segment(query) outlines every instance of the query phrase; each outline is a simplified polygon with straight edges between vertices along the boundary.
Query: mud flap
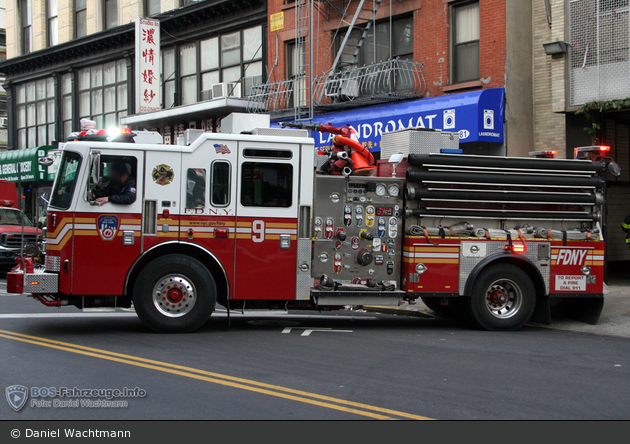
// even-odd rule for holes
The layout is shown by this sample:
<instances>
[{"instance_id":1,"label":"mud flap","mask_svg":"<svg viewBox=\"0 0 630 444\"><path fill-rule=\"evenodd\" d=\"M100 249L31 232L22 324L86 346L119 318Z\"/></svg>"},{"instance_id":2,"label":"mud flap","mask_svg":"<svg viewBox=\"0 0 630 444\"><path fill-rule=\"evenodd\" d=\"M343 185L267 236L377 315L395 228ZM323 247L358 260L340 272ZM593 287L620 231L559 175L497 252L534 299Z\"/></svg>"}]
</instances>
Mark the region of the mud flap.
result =
<instances>
[{"instance_id":1,"label":"mud flap","mask_svg":"<svg viewBox=\"0 0 630 444\"><path fill-rule=\"evenodd\" d=\"M563 300L563 312L572 319L593 325L597 324L601 314L604 304L604 297L599 297L597 298L572 298Z\"/></svg>"},{"instance_id":2,"label":"mud flap","mask_svg":"<svg viewBox=\"0 0 630 444\"><path fill-rule=\"evenodd\" d=\"M530 320L532 322L547 325L551 324L551 319L550 302L549 297L545 296L538 296L536 302L536 306L533 314Z\"/></svg>"}]
</instances>

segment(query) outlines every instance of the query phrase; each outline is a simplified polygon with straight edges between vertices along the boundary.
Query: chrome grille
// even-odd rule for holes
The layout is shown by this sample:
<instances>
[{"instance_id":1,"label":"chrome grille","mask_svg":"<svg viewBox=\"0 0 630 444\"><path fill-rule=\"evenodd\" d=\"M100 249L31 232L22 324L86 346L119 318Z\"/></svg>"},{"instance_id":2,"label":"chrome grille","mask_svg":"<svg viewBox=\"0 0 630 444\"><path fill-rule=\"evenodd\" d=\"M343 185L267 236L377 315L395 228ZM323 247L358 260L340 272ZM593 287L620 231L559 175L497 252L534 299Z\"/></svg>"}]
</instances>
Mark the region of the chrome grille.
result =
<instances>
[{"instance_id":1,"label":"chrome grille","mask_svg":"<svg viewBox=\"0 0 630 444\"><path fill-rule=\"evenodd\" d=\"M22 243L21 241L22 233L3 233L0 236L0 244L5 247L10 248L20 248ZM24 234L24 245L37 242L37 234Z\"/></svg>"}]
</instances>

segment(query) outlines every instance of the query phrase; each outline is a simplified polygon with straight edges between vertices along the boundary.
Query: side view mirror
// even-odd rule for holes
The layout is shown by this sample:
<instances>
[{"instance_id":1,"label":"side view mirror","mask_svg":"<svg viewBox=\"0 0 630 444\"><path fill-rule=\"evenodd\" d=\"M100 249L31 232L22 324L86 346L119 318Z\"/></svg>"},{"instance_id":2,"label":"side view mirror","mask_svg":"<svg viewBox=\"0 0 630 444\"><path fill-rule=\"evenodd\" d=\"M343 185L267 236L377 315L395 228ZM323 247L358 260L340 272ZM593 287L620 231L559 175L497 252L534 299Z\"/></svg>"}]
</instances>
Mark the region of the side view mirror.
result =
<instances>
[{"instance_id":1,"label":"side view mirror","mask_svg":"<svg viewBox=\"0 0 630 444\"><path fill-rule=\"evenodd\" d=\"M93 185L97 185L99 181L100 177L100 151L93 151L91 154L91 182Z\"/></svg>"},{"instance_id":2,"label":"side view mirror","mask_svg":"<svg viewBox=\"0 0 630 444\"><path fill-rule=\"evenodd\" d=\"M41 158L38 160L38 164L45 167L49 167L50 166L54 163L54 159L50 157L45 157Z\"/></svg>"},{"instance_id":3,"label":"side view mirror","mask_svg":"<svg viewBox=\"0 0 630 444\"><path fill-rule=\"evenodd\" d=\"M611 174L615 177L619 177L621 174L621 167L614 161L610 161L608 164L608 169Z\"/></svg>"}]
</instances>

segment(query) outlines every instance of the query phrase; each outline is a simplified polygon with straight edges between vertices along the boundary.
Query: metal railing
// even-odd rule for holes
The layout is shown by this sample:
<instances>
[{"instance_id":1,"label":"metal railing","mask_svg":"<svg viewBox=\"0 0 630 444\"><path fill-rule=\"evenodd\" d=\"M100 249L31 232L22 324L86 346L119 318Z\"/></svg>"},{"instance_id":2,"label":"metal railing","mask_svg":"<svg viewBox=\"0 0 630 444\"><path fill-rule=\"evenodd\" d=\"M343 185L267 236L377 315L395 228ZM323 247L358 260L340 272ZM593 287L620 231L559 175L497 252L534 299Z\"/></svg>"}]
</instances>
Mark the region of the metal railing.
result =
<instances>
[{"instance_id":1,"label":"metal railing","mask_svg":"<svg viewBox=\"0 0 630 444\"><path fill-rule=\"evenodd\" d=\"M313 97L315 108L319 110L332 109L395 101L421 97L424 93L426 86L422 72L423 65L412 61L394 59L373 64L330 73L315 79Z\"/></svg>"},{"instance_id":2,"label":"metal railing","mask_svg":"<svg viewBox=\"0 0 630 444\"><path fill-rule=\"evenodd\" d=\"M304 106L312 99L315 110L329 110L410 99L422 97L426 89L426 84L422 71L424 65L412 61L394 59L360 67L356 67L323 75L314 79L311 97L299 97L299 105ZM259 85L252 86L248 107L248 112L280 112L295 108L295 102L296 98L294 92L300 89L295 87L299 80L290 79Z\"/></svg>"}]
</instances>

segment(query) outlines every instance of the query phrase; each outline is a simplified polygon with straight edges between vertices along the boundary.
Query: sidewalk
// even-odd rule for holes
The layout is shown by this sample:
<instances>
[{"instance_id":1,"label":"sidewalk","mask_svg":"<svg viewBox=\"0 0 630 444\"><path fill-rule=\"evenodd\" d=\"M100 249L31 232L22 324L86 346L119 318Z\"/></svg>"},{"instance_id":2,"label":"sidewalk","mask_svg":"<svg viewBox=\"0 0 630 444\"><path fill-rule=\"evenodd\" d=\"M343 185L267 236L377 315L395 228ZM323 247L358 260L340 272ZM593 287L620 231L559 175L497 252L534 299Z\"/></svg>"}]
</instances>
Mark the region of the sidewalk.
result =
<instances>
[{"instance_id":1,"label":"sidewalk","mask_svg":"<svg viewBox=\"0 0 630 444\"><path fill-rule=\"evenodd\" d=\"M597 325L592 325L566 318L553 317L551 325L532 324L538 327L599 334L625 337L630 338L630 274L615 274L609 278L609 287L612 295L606 297L601 316ZM397 307L363 306L366 311L417 317L429 318L436 317L432 310L425 306L419 298L415 305L404 305Z\"/></svg>"}]
</instances>

